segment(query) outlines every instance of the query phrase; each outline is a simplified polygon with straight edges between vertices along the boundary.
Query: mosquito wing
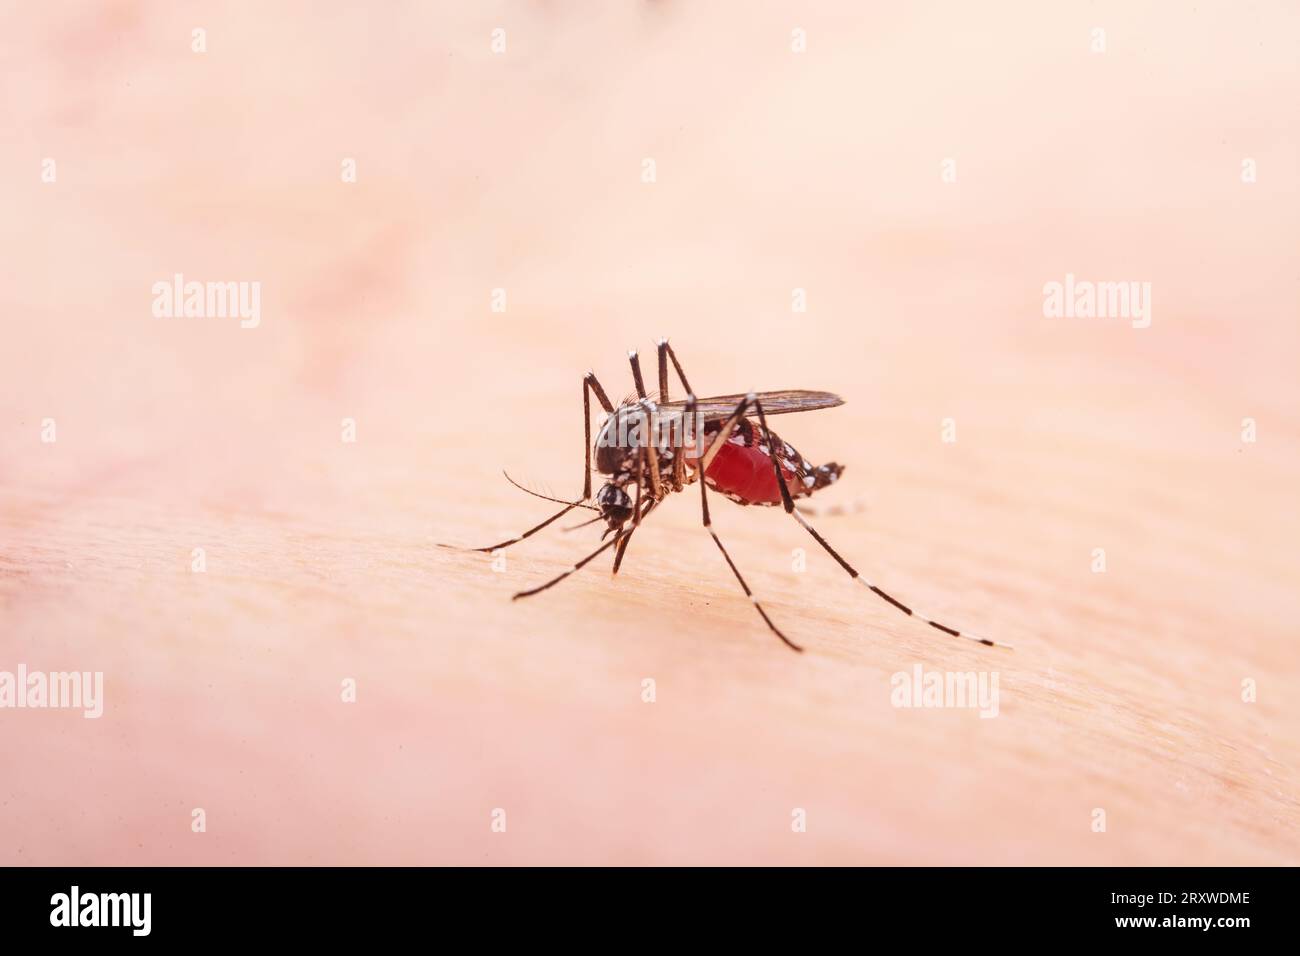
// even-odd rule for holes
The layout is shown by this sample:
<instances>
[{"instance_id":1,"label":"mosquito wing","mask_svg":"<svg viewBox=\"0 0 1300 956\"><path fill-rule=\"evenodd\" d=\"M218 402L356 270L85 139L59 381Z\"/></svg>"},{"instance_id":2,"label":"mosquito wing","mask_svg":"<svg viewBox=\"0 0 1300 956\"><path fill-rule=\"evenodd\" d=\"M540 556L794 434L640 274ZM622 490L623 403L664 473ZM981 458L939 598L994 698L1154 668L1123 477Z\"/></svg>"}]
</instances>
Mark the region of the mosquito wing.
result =
<instances>
[{"instance_id":1,"label":"mosquito wing","mask_svg":"<svg viewBox=\"0 0 1300 956\"><path fill-rule=\"evenodd\" d=\"M843 398L827 392L804 390L782 390L756 393L766 415L774 415L809 411L835 407L843 404ZM728 419L746 397L745 393L738 394L712 397L696 400L696 408L706 422ZM686 406L685 400L663 403L658 406L661 411L684 411Z\"/></svg>"}]
</instances>

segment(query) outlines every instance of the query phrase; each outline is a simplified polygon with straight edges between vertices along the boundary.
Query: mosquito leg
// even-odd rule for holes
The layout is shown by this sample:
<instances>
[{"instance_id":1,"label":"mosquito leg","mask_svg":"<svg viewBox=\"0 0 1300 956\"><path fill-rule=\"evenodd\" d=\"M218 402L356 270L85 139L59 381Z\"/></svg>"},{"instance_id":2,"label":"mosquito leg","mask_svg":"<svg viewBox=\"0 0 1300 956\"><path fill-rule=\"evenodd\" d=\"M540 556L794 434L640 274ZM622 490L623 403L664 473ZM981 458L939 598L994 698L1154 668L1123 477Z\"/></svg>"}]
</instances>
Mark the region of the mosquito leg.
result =
<instances>
[{"instance_id":1,"label":"mosquito leg","mask_svg":"<svg viewBox=\"0 0 1300 956\"><path fill-rule=\"evenodd\" d=\"M739 403L735 411L723 424L713 439L708 449L700 461L701 478L725 443L736 426L744 417L749 404L755 401L754 393L751 392ZM688 402L689 415L694 417L693 402Z\"/></svg>"},{"instance_id":2,"label":"mosquito leg","mask_svg":"<svg viewBox=\"0 0 1300 956\"><path fill-rule=\"evenodd\" d=\"M708 503L706 482L701 478L700 482L703 525L709 532L744 592L750 599L759 614L772 632L776 634L786 645L797 652L802 652L803 648L789 640L772 621L750 589L737 567L732 560L717 534L712 527ZM692 397L687 404L688 413L693 413L694 402Z\"/></svg>"},{"instance_id":3,"label":"mosquito leg","mask_svg":"<svg viewBox=\"0 0 1300 956\"><path fill-rule=\"evenodd\" d=\"M777 459L775 444L768 438L769 453L780 490L784 508L835 560L850 576L881 598L908 616L914 616L930 626L951 636L966 639L986 646L1011 647L970 633L965 633L937 622L917 612L867 580L841 556L834 549L797 510L790 495L786 480ZM753 399L764 435L769 435L761 402Z\"/></svg>"},{"instance_id":4,"label":"mosquito leg","mask_svg":"<svg viewBox=\"0 0 1300 956\"><path fill-rule=\"evenodd\" d=\"M592 371L588 371L584 377L584 388L595 392L602 407L607 413L611 414L615 411L605 391Z\"/></svg>"},{"instance_id":5,"label":"mosquito leg","mask_svg":"<svg viewBox=\"0 0 1300 956\"><path fill-rule=\"evenodd\" d=\"M591 453L592 449L591 430L590 395L593 390L596 394L598 399L606 412L612 414L614 410L604 390L596 378L593 372L589 371L583 378L584 462L583 495L578 501L566 503L566 507L546 520L518 536L488 547L464 549L448 545L439 545L443 547L486 553L513 545L540 531L576 507L583 506L591 497ZM508 475L507 480L519 487Z\"/></svg>"},{"instance_id":6,"label":"mosquito leg","mask_svg":"<svg viewBox=\"0 0 1300 956\"><path fill-rule=\"evenodd\" d=\"M633 527L616 548L612 574L617 574L622 562L624 553L630 543L631 537L641 522L643 515L641 508L645 469L649 465L652 474L657 474L657 460L654 456L652 446L645 446L640 450L637 460L636 494L634 501L634 508ZM649 497L650 502L660 500L653 496Z\"/></svg>"},{"instance_id":7,"label":"mosquito leg","mask_svg":"<svg viewBox=\"0 0 1300 956\"><path fill-rule=\"evenodd\" d=\"M681 491L685 485L686 467L686 457L684 441L684 433L685 425L681 432L683 440L674 447L673 479L673 491Z\"/></svg>"},{"instance_id":8,"label":"mosquito leg","mask_svg":"<svg viewBox=\"0 0 1300 956\"><path fill-rule=\"evenodd\" d=\"M634 506L634 517L633 526L615 550L615 556L612 574L617 574L632 536L650 509L656 503L652 500L648 500L646 508L642 511L641 502L640 484L638 488Z\"/></svg>"},{"instance_id":9,"label":"mosquito leg","mask_svg":"<svg viewBox=\"0 0 1300 956\"><path fill-rule=\"evenodd\" d=\"M591 428L590 393L594 391L605 412L613 415L614 409L607 395L592 371L588 371L583 381L584 425L584 480L583 501L591 498L591 455L592 449Z\"/></svg>"},{"instance_id":10,"label":"mosquito leg","mask_svg":"<svg viewBox=\"0 0 1300 956\"><path fill-rule=\"evenodd\" d=\"M640 475L639 473L634 503L633 524L632 528L616 547L612 571L615 576L618 572L625 552L633 534L638 527L642 518L641 508L642 502ZM638 471L640 474L641 466L639 459Z\"/></svg>"},{"instance_id":11,"label":"mosquito leg","mask_svg":"<svg viewBox=\"0 0 1300 956\"><path fill-rule=\"evenodd\" d=\"M802 652L803 648L790 640L777 628L752 592L715 531L712 529L707 506L707 484L701 480L700 484L703 503L703 513L704 525L709 532L743 590L750 599L759 614L772 632L794 651Z\"/></svg>"},{"instance_id":12,"label":"mosquito leg","mask_svg":"<svg viewBox=\"0 0 1300 956\"><path fill-rule=\"evenodd\" d=\"M508 547L525 539L540 531L576 507L580 506L583 502L575 502L569 504L564 508L541 523L518 536L490 546L477 548L461 548L441 543L439 546L456 550L489 553Z\"/></svg>"},{"instance_id":13,"label":"mosquito leg","mask_svg":"<svg viewBox=\"0 0 1300 956\"><path fill-rule=\"evenodd\" d=\"M617 575L627 548L633 533L639 525L635 525L629 531L626 536L621 539L615 550L615 554L612 572L612 574Z\"/></svg>"},{"instance_id":14,"label":"mosquito leg","mask_svg":"<svg viewBox=\"0 0 1300 956\"><path fill-rule=\"evenodd\" d=\"M553 586L576 571L580 569L600 554L621 541L630 531L621 532L583 559L574 565L572 569L563 573L535 588L519 592L512 596L512 600L533 595Z\"/></svg>"},{"instance_id":15,"label":"mosquito leg","mask_svg":"<svg viewBox=\"0 0 1300 956\"><path fill-rule=\"evenodd\" d=\"M658 343L658 364L659 402L664 403L669 402L668 361L667 355L668 347L667 338L661 338Z\"/></svg>"},{"instance_id":16,"label":"mosquito leg","mask_svg":"<svg viewBox=\"0 0 1300 956\"><path fill-rule=\"evenodd\" d=\"M629 350L628 356L632 371L636 390L639 399L643 399L647 398L638 355L637 350Z\"/></svg>"},{"instance_id":17,"label":"mosquito leg","mask_svg":"<svg viewBox=\"0 0 1300 956\"><path fill-rule=\"evenodd\" d=\"M663 338L658 342L661 391L661 402L667 402L667 375L665 357L670 359L685 392L689 395L694 394L683 372L680 364L667 339Z\"/></svg>"},{"instance_id":18,"label":"mosquito leg","mask_svg":"<svg viewBox=\"0 0 1300 956\"><path fill-rule=\"evenodd\" d=\"M667 339L662 337L658 343L658 359L659 397L660 403L667 403L669 399L669 376L668 365L670 358L684 389L688 395L693 394ZM686 467L684 448L688 425L686 417L672 425L674 438L672 445L674 449L673 484L673 491L681 491L685 485Z\"/></svg>"},{"instance_id":19,"label":"mosquito leg","mask_svg":"<svg viewBox=\"0 0 1300 956\"><path fill-rule=\"evenodd\" d=\"M643 478L644 455L638 455L637 466L636 490L633 508L633 527L629 532L620 542L615 551L612 573L616 575L621 565L624 554L631 539L632 534L639 525L642 517L641 511L642 497L641 491Z\"/></svg>"},{"instance_id":20,"label":"mosquito leg","mask_svg":"<svg viewBox=\"0 0 1300 956\"><path fill-rule=\"evenodd\" d=\"M628 529L619 532L612 538L573 566L570 570L566 571L537 587L516 593L512 596L513 600L533 595L550 588L580 569L600 555L600 554L624 540L635 529ZM647 503L642 518L652 511L657 502L652 501Z\"/></svg>"},{"instance_id":21,"label":"mosquito leg","mask_svg":"<svg viewBox=\"0 0 1300 956\"><path fill-rule=\"evenodd\" d=\"M654 405L646 400L642 400L641 405L646 442L643 446L644 457L653 496L657 501L664 498L659 470L659 461L657 447L660 424L657 411Z\"/></svg>"},{"instance_id":22,"label":"mosquito leg","mask_svg":"<svg viewBox=\"0 0 1300 956\"><path fill-rule=\"evenodd\" d=\"M646 460L646 456L643 450L637 458L636 489L634 503L633 527L639 525L640 519L640 511L642 488L644 481L644 471Z\"/></svg>"}]
</instances>

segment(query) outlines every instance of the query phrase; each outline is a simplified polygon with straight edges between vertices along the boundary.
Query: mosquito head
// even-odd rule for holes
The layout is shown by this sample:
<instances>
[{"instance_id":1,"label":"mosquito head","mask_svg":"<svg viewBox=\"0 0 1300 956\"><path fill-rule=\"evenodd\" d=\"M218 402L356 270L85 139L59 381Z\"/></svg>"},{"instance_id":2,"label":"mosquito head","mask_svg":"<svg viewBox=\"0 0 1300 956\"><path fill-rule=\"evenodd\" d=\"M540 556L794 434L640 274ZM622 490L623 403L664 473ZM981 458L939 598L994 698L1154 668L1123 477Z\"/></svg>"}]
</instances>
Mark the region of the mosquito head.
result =
<instances>
[{"instance_id":1,"label":"mosquito head","mask_svg":"<svg viewBox=\"0 0 1300 956\"><path fill-rule=\"evenodd\" d=\"M595 503L600 509L601 515L606 521L611 529L620 527L631 519L633 511L632 500L628 494L612 483L607 483L598 492L595 498Z\"/></svg>"}]
</instances>

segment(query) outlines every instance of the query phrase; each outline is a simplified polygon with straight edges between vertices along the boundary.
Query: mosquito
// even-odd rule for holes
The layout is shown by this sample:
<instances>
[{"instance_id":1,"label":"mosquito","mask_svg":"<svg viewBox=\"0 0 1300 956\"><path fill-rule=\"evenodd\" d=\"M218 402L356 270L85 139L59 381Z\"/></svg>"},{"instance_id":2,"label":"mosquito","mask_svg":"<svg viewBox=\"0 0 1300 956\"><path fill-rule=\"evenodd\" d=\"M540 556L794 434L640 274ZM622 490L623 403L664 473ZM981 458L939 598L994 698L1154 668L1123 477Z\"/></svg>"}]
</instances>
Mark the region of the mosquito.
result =
<instances>
[{"instance_id":1,"label":"mosquito","mask_svg":"<svg viewBox=\"0 0 1300 956\"><path fill-rule=\"evenodd\" d=\"M803 651L777 627L752 591L711 524L709 498L711 490L740 505L780 506L805 529L851 578L907 616L913 616L942 633L990 647L1011 647L943 624L909 607L862 576L809 522L795 503L836 482L845 468L833 462L815 466L769 428L767 417L842 406L844 400L829 392L804 390L765 391L697 399L667 338L658 342L658 395L648 395L636 350L628 353L636 394L615 407L591 370L583 377L584 473L582 496L573 502L540 494L506 479L528 493L565 506L560 511L516 537L486 547L461 550L492 553L526 540L578 507L597 512L586 524L604 520L603 544L562 573L540 585L513 595L514 601L550 589L613 547L613 572L617 574L633 535L645 520L669 495L699 484L703 525L768 628L793 651ZM607 416L593 445L591 429L591 397L593 393ZM669 362L686 396L674 402L669 397ZM608 479L592 496L593 452L596 472Z\"/></svg>"}]
</instances>

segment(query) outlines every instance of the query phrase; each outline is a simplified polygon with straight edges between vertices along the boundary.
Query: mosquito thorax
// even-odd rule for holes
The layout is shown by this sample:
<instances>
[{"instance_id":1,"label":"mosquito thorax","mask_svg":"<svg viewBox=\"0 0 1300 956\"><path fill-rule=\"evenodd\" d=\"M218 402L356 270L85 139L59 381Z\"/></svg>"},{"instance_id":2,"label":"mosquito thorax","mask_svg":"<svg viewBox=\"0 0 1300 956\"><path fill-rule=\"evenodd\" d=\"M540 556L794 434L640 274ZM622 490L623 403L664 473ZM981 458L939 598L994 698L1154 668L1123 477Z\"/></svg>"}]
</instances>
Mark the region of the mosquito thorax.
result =
<instances>
[{"instance_id":1,"label":"mosquito thorax","mask_svg":"<svg viewBox=\"0 0 1300 956\"><path fill-rule=\"evenodd\" d=\"M638 427L644 412L639 406L623 405L608 417L598 436L595 449L596 468L599 473L612 475L629 471L634 467L637 452L642 442L642 430Z\"/></svg>"},{"instance_id":2,"label":"mosquito thorax","mask_svg":"<svg viewBox=\"0 0 1300 956\"><path fill-rule=\"evenodd\" d=\"M636 468L640 450L651 444L655 445L662 470L669 471L674 457L682 443L683 426L681 412L662 414L652 401L625 404L610 414L599 432L594 449L596 469L599 473L618 476L617 484L625 485Z\"/></svg>"}]
</instances>

